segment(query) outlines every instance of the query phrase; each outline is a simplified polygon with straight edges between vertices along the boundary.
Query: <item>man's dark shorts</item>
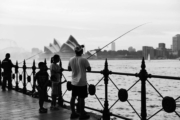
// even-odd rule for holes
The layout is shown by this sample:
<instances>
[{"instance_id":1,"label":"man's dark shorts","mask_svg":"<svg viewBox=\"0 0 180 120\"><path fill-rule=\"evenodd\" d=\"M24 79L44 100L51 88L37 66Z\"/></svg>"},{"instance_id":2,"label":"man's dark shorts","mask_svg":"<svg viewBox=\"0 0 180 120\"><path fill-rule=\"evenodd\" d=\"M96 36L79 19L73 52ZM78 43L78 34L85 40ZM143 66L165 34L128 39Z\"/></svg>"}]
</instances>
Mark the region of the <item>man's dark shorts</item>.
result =
<instances>
[{"instance_id":1,"label":"man's dark shorts","mask_svg":"<svg viewBox=\"0 0 180 120\"><path fill-rule=\"evenodd\" d=\"M86 98L88 96L87 89L87 85L85 86L76 86L72 85L72 95L73 97L77 97L78 96L80 98Z\"/></svg>"}]
</instances>

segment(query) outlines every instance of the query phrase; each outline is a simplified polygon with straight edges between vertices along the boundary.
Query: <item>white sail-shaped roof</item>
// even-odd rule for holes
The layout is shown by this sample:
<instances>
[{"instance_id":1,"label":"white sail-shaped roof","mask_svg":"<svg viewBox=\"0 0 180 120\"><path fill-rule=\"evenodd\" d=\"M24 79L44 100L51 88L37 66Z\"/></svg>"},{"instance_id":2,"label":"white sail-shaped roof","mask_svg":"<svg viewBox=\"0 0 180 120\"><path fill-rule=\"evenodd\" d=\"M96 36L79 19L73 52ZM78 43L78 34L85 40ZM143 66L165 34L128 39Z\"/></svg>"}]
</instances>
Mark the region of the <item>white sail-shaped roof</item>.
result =
<instances>
[{"instance_id":1,"label":"white sail-shaped roof","mask_svg":"<svg viewBox=\"0 0 180 120\"><path fill-rule=\"evenodd\" d=\"M74 48L70 45L66 43L64 43L61 47L60 51L63 52L74 52Z\"/></svg>"},{"instance_id":2,"label":"white sail-shaped roof","mask_svg":"<svg viewBox=\"0 0 180 120\"><path fill-rule=\"evenodd\" d=\"M80 46L76 39L71 35L70 36L66 43L70 44L75 47L78 46Z\"/></svg>"},{"instance_id":3,"label":"white sail-shaped roof","mask_svg":"<svg viewBox=\"0 0 180 120\"><path fill-rule=\"evenodd\" d=\"M50 42L49 47L52 47L52 43L51 44Z\"/></svg>"},{"instance_id":4,"label":"white sail-shaped roof","mask_svg":"<svg viewBox=\"0 0 180 120\"><path fill-rule=\"evenodd\" d=\"M46 46L44 48L44 52L49 53L55 53L56 52L54 48Z\"/></svg>"},{"instance_id":5,"label":"white sail-shaped roof","mask_svg":"<svg viewBox=\"0 0 180 120\"><path fill-rule=\"evenodd\" d=\"M74 49L76 46L80 46L76 39L71 35L70 36L67 41L66 43L65 43L61 46L59 42L55 39L54 39L53 43L50 43L49 46L45 46L44 48L44 52L46 53L50 53L65 52L72 53L73 52L74 54Z\"/></svg>"},{"instance_id":6,"label":"white sail-shaped roof","mask_svg":"<svg viewBox=\"0 0 180 120\"><path fill-rule=\"evenodd\" d=\"M50 43L49 47L52 49L54 49L54 51L58 52L58 51L54 45L55 44Z\"/></svg>"},{"instance_id":7,"label":"white sail-shaped roof","mask_svg":"<svg viewBox=\"0 0 180 120\"><path fill-rule=\"evenodd\" d=\"M58 45L54 45L53 43L53 46L58 53L60 50L59 46Z\"/></svg>"},{"instance_id":8,"label":"white sail-shaped roof","mask_svg":"<svg viewBox=\"0 0 180 120\"><path fill-rule=\"evenodd\" d=\"M60 49L58 45L55 45L50 43L50 44L49 48L50 47L53 49L57 52L59 52Z\"/></svg>"},{"instance_id":9,"label":"white sail-shaped roof","mask_svg":"<svg viewBox=\"0 0 180 120\"><path fill-rule=\"evenodd\" d=\"M60 50L61 45L55 38L54 41L54 45L57 45L59 48Z\"/></svg>"}]
</instances>

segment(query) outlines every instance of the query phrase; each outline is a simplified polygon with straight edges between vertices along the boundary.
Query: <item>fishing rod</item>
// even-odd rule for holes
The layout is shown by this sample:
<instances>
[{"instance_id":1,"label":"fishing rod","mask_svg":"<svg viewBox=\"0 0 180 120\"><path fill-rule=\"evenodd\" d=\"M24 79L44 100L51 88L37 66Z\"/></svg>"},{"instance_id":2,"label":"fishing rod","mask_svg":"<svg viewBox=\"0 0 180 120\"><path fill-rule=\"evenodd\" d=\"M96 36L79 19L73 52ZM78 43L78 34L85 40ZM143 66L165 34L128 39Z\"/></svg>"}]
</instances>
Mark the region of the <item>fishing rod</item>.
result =
<instances>
[{"instance_id":1,"label":"fishing rod","mask_svg":"<svg viewBox=\"0 0 180 120\"><path fill-rule=\"evenodd\" d=\"M41 53L42 53L42 51L38 53L24 60L32 59L31 58L33 57ZM22 60L21 62L17 63L19 64L23 62Z\"/></svg>"},{"instance_id":2,"label":"fishing rod","mask_svg":"<svg viewBox=\"0 0 180 120\"><path fill-rule=\"evenodd\" d=\"M113 42L117 40L125 35L130 32L146 24L151 23L149 22L147 23L146 23L139 25L132 29L126 32L112 41L109 43L105 45L105 46L98 50L94 53L92 54L88 57L86 58L88 59L99 52L100 51L106 47Z\"/></svg>"}]
</instances>

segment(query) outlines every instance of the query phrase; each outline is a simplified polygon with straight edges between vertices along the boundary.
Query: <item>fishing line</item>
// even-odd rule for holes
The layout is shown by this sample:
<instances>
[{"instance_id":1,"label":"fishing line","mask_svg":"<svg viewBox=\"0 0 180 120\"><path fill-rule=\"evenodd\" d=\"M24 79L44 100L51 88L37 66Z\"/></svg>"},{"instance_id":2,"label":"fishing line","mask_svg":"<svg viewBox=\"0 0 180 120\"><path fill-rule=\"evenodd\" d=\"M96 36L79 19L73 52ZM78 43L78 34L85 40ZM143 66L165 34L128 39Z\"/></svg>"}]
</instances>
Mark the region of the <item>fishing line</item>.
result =
<instances>
[{"instance_id":1,"label":"fishing line","mask_svg":"<svg viewBox=\"0 0 180 120\"><path fill-rule=\"evenodd\" d=\"M31 59L33 57L41 53L42 53L42 51L38 53L24 60L26 60ZM24 61L17 63L19 64L23 62Z\"/></svg>"},{"instance_id":2,"label":"fishing line","mask_svg":"<svg viewBox=\"0 0 180 120\"><path fill-rule=\"evenodd\" d=\"M103 47L94 53L92 54L88 57L86 58L88 59L103 49L113 42L117 40L125 35L130 32L146 24L151 23L149 22L147 23L146 23L139 25L136 27L126 32L112 41L111 42L107 44Z\"/></svg>"}]
</instances>

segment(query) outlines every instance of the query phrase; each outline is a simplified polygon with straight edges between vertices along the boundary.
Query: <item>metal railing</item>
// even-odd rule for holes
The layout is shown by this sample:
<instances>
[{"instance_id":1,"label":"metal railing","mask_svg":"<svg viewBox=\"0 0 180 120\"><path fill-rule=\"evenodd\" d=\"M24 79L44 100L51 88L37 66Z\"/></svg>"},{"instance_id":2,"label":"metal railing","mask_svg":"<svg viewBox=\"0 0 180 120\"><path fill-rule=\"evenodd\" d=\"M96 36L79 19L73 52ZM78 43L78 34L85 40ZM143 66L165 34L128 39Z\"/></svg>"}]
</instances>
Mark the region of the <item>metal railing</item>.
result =
<instances>
[{"instance_id":1,"label":"metal railing","mask_svg":"<svg viewBox=\"0 0 180 120\"><path fill-rule=\"evenodd\" d=\"M176 108L178 107L177 102L178 99L180 99L180 96L175 99L173 97L167 96L164 97L154 86L148 79L149 78L156 78L165 79L180 80L180 77L167 76L153 75L147 73L146 68L144 57L141 64L141 69L139 73L133 73L135 74L129 73L113 72L108 69L108 64L107 59L105 60L104 69L101 71L92 71L87 73L100 74L104 75L103 76L97 83L98 84L94 85L96 87L103 79L104 81L104 89L105 93L104 100L104 106L101 102L95 92L94 96L96 97L103 109L101 110L87 106L85 107L88 109L98 112L102 114L102 119L105 120L110 120L111 116L114 116L122 119L129 120L131 119L112 113L110 109L118 103L116 102L127 102L132 109L137 115L141 120L149 120L163 110L168 113L172 113L173 111L180 119L180 115L177 113ZM35 89L36 83L34 77L36 73L36 69L40 69L35 66L35 61L33 61L33 63L32 67L28 67L27 68L25 60L22 67L18 67L18 62L16 62L15 73L12 74L12 81L16 82L14 87L13 85L13 89L22 93L30 95L35 96L36 92L36 87ZM162 99L162 108L147 118L147 104L146 106L147 101L146 94L147 94L146 89L146 83L149 83L152 87L159 95ZM138 114L137 110L136 110L128 99L128 92L139 82L141 82L141 114ZM126 90L127 89L119 89L119 88L115 83L109 76L113 74L114 75L125 76L129 76L138 77L139 79ZM108 85L110 81L115 86L118 91L118 99L111 105L113 106L109 106L108 90L109 86ZM69 101L63 99L63 97L66 93L69 90L65 90L65 91L62 95L62 91L58 100L59 105L63 106L63 102L70 103ZM2 79L1 60L0 63L0 86L2 83L1 77ZM70 72L66 69L65 68L62 72L62 76L65 81L67 81L66 77L64 76L63 72ZM32 73L28 76L27 69L32 69ZM27 90L27 86L29 83L31 87L31 90ZM19 87L20 83L22 83L23 87L21 88ZM19 71L19 69L23 70L21 74ZM46 63L46 59L44 62ZM30 78L32 77L33 79Z\"/></svg>"}]
</instances>

